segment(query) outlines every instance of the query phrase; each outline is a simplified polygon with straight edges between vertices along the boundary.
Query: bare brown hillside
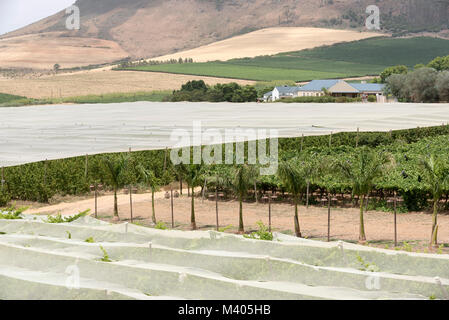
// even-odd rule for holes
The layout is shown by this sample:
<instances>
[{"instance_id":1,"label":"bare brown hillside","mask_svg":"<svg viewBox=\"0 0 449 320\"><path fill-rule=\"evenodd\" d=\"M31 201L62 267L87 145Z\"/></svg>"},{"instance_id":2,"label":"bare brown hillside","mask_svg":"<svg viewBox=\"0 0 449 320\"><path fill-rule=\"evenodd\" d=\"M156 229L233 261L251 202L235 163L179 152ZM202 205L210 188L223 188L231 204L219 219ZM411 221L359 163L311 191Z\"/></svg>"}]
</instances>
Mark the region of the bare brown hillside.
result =
<instances>
[{"instance_id":1,"label":"bare brown hillside","mask_svg":"<svg viewBox=\"0 0 449 320\"><path fill-rule=\"evenodd\" d=\"M68 37L76 39L71 45L80 47L86 46L85 42L111 41L117 45L112 49L104 49L107 45L97 50L82 53L84 57L93 57L84 61L84 65L97 63L96 55L104 62L109 62L129 56L135 58L160 56L198 47L241 34L269 27L290 27L297 26L363 29L366 15L365 10L368 5L373 4L374 0L184 0L77 0L76 5L80 8L82 29L75 31L65 30L65 12L61 12L29 26L3 36L0 38L12 38L29 34L52 37L58 40ZM442 28L447 28L449 1L445 0L383 0L374 2L381 8L382 25L386 30L398 33L410 31L420 32L425 31L437 31ZM29 41L39 42L41 38L31 37ZM67 51L67 43L60 41ZM3 42L2 46L9 46Z\"/></svg>"}]
</instances>

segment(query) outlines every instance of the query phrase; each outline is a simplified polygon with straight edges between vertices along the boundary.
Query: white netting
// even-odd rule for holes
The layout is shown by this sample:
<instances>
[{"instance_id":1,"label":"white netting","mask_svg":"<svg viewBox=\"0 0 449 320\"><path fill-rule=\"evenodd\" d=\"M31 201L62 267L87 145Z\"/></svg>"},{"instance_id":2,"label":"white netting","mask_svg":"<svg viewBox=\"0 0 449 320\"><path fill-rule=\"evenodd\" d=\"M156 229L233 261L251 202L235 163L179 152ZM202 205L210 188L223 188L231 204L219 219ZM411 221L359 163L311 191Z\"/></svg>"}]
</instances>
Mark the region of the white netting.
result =
<instances>
[{"instance_id":1,"label":"white netting","mask_svg":"<svg viewBox=\"0 0 449 320\"><path fill-rule=\"evenodd\" d=\"M28 216L22 220L0 220L0 299L77 299L157 299L161 298L180 299L409 299L448 298L449 278L449 256L390 251L340 242L326 243L296 238L276 233L273 241L250 240L240 236L215 232L192 232L157 230L124 223L114 225L88 217L81 218L71 223L55 224L44 223L44 218L37 216Z\"/></svg>"}]
</instances>

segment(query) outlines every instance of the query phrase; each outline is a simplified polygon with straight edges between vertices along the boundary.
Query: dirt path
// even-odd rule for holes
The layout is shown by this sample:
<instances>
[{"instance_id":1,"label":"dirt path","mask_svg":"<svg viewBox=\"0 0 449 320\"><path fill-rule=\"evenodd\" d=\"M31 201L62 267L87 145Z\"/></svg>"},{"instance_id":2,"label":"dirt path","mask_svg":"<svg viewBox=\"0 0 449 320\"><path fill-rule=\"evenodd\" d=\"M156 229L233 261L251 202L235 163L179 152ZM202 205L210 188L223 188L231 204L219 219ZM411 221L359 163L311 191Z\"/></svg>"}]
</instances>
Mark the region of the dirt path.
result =
<instances>
[{"instance_id":1,"label":"dirt path","mask_svg":"<svg viewBox=\"0 0 449 320\"><path fill-rule=\"evenodd\" d=\"M427 213L409 213L405 214L398 214L398 235L399 241L421 241L426 243L429 237L432 222L431 215ZM333 239L340 239L354 241L358 239L359 217L358 208L333 208L331 212L331 234ZM368 240L377 242L382 246L391 242L394 237L393 213L370 211L365 214L365 227ZM308 209L300 206L300 225L304 237L323 239L327 236L327 207L313 206ZM272 207L272 225L274 230L292 234L293 230L293 207L287 203L275 203ZM215 201L206 199L202 201L201 197L195 198L196 220L198 227L203 230L214 229L216 224ZM60 212L64 214L74 214L84 210L94 208L94 198L90 199L54 205L28 210L27 213L52 214ZM244 221L247 232L257 230L257 221L261 221L268 226L268 204L249 202L244 204ZM220 227L231 226L228 232L236 232L238 224L238 201L219 201L219 219ZM185 189L182 197L174 199L174 210L175 224L178 229L189 230L190 226L190 214L191 198L187 198L187 193ZM136 222L145 225L150 225L151 211L151 193L133 195L133 215ZM164 198L165 191L156 193L155 207L157 219L171 225L171 216L170 201ZM113 213L113 195L106 195L98 198L98 213L100 218L111 221ZM439 237L440 243L449 243L449 214L439 214ZM130 217L129 195L121 194L118 198L120 219L127 221Z\"/></svg>"}]
</instances>

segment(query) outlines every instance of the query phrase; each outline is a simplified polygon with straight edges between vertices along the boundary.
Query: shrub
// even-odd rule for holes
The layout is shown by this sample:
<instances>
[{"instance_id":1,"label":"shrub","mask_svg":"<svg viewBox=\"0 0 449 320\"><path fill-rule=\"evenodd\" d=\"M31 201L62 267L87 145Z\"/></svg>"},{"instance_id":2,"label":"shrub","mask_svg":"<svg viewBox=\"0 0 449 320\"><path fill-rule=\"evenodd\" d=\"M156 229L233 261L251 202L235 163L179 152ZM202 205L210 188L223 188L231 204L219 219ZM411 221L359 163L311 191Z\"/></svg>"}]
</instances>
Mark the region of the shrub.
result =
<instances>
[{"instance_id":1,"label":"shrub","mask_svg":"<svg viewBox=\"0 0 449 320\"><path fill-rule=\"evenodd\" d=\"M368 98L368 102L377 102L377 97L373 95L369 95Z\"/></svg>"},{"instance_id":2,"label":"shrub","mask_svg":"<svg viewBox=\"0 0 449 320\"><path fill-rule=\"evenodd\" d=\"M9 194L4 191L0 191L0 207L4 207L8 205L11 199L10 198Z\"/></svg>"},{"instance_id":3,"label":"shrub","mask_svg":"<svg viewBox=\"0 0 449 320\"><path fill-rule=\"evenodd\" d=\"M272 241L273 239L273 234L267 230L269 229L264 225L262 221L258 221L257 224L259 228L259 230L250 234L251 235L244 235L245 238L261 240Z\"/></svg>"},{"instance_id":4,"label":"shrub","mask_svg":"<svg viewBox=\"0 0 449 320\"><path fill-rule=\"evenodd\" d=\"M100 260L103 262L112 262L112 260L110 259L108 254L106 250L101 246L100 245L100 249L102 252L103 256Z\"/></svg>"},{"instance_id":5,"label":"shrub","mask_svg":"<svg viewBox=\"0 0 449 320\"><path fill-rule=\"evenodd\" d=\"M48 215L47 217L47 220L44 222L51 223L69 223L74 221L78 219L87 215L90 211L90 209L87 210L82 212L81 212L73 216L62 217L60 213L59 212L56 216L52 216Z\"/></svg>"},{"instance_id":6,"label":"shrub","mask_svg":"<svg viewBox=\"0 0 449 320\"><path fill-rule=\"evenodd\" d=\"M22 219L22 218L21 214L29 208L27 207L22 207L18 209L16 209L15 205L12 206L3 211L0 211L0 219L13 220L15 220Z\"/></svg>"},{"instance_id":7,"label":"shrub","mask_svg":"<svg viewBox=\"0 0 449 320\"><path fill-rule=\"evenodd\" d=\"M164 222L160 221L156 224L155 228L161 230L166 230L167 228Z\"/></svg>"}]
</instances>

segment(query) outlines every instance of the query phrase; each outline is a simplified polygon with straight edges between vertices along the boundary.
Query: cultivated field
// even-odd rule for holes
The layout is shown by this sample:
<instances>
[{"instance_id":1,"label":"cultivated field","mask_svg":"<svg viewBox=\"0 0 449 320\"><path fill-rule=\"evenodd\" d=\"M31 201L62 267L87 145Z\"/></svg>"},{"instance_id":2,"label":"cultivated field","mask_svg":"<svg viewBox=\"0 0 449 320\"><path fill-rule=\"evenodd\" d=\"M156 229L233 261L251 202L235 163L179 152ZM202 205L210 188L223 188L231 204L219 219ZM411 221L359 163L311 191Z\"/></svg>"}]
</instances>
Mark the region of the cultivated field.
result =
<instances>
[{"instance_id":1,"label":"cultivated field","mask_svg":"<svg viewBox=\"0 0 449 320\"><path fill-rule=\"evenodd\" d=\"M150 60L158 60L162 61L166 60L184 58L191 58L196 62L216 61L217 60L224 61L237 58L250 57L254 57L264 55L271 55L279 53L306 49L343 42L359 40L379 36L379 33L369 32L363 32L348 30L343 30L316 28L293 27L289 28L269 28L260 30L214 43L194 49L154 58Z\"/></svg>"},{"instance_id":2,"label":"cultivated field","mask_svg":"<svg viewBox=\"0 0 449 320\"><path fill-rule=\"evenodd\" d=\"M335 72L291 69L275 68L259 66L257 67L236 65L217 62L210 62L208 63L167 64L146 66L132 67L131 70L142 71L163 72L175 74L194 75L202 76L205 75L217 77L243 79L263 81L288 80L300 82L314 79L333 78L340 78L351 75L344 72L337 73Z\"/></svg>"},{"instance_id":3,"label":"cultivated field","mask_svg":"<svg viewBox=\"0 0 449 320\"><path fill-rule=\"evenodd\" d=\"M259 56L252 58L235 59L224 62L152 65L132 67L133 70L164 72L198 75L209 75L218 77L260 80L291 80L299 82L314 79L352 77L370 75L377 75L387 67L394 65L405 65L412 67L420 63L426 64L437 56L445 56L449 50L449 40L426 37L418 37L416 38L382 38L368 39L346 43L340 43L333 45L326 45L312 49L282 53L270 56Z\"/></svg>"},{"instance_id":4,"label":"cultivated field","mask_svg":"<svg viewBox=\"0 0 449 320\"><path fill-rule=\"evenodd\" d=\"M181 85L190 80L203 80L208 84L213 85L218 83L237 82L241 84L252 84L255 82L238 80L225 80L216 78L184 75L177 75L162 73L133 72L125 71L121 72L104 70L106 71L87 71L70 74L65 74L50 76L45 76L33 79L26 78L16 79L0 79L0 92L33 98L54 98L104 94L113 93L126 93L147 91L162 91L179 89Z\"/></svg>"}]
</instances>

